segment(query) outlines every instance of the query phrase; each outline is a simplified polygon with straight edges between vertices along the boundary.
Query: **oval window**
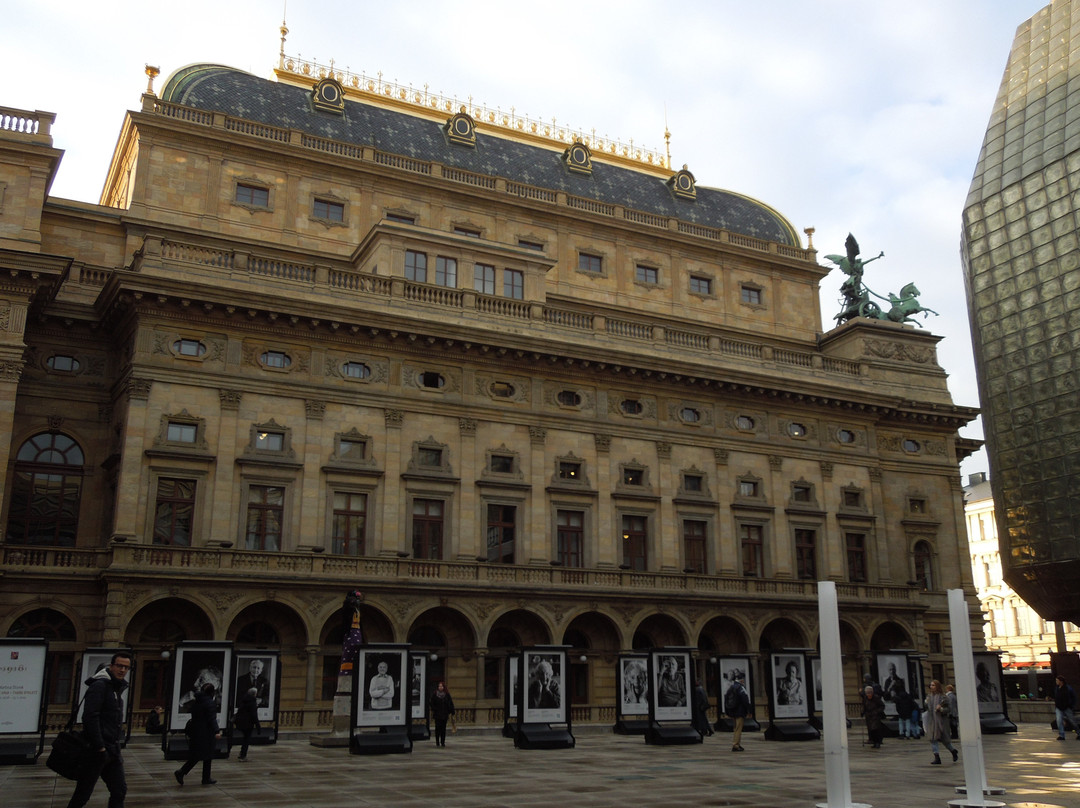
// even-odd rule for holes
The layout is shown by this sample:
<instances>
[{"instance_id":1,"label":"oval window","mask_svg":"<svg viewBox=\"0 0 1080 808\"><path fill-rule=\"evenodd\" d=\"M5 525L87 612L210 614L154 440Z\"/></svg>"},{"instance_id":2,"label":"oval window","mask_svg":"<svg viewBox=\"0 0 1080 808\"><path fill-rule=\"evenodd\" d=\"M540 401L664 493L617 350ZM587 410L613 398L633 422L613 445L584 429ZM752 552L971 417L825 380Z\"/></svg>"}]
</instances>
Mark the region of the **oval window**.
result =
<instances>
[{"instance_id":1,"label":"oval window","mask_svg":"<svg viewBox=\"0 0 1080 808\"><path fill-rule=\"evenodd\" d=\"M633 399L624 399L621 403L620 407L624 414L631 415L640 415L643 410L643 406L640 401Z\"/></svg>"},{"instance_id":2,"label":"oval window","mask_svg":"<svg viewBox=\"0 0 1080 808\"><path fill-rule=\"evenodd\" d=\"M682 420L687 423L698 423L701 418L700 411L690 407L686 407L681 410L680 415Z\"/></svg>"},{"instance_id":3,"label":"oval window","mask_svg":"<svg viewBox=\"0 0 1080 808\"><path fill-rule=\"evenodd\" d=\"M207 350L205 345L198 340L188 339L178 339L173 344L173 349L175 353L182 356L199 357L204 356Z\"/></svg>"},{"instance_id":4,"label":"oval window","mask_svg":"<svg viewBox=\"0 0 1080 808\"><path fill-rule=\"evenodd\" d=\"M266 351L260 357L260 361L265 367L281 369L288 368L291 364L291 358L283 352L279 351Z\"/></svg>"},{"instance_id":5,"label":"oval window","mask_svg":"<svg viewBox=\"0 0 1080 808\"><path fill-rule=\"evenodd\" d=\"M491 384L491 394L496 397L508 398L513 396L515 392L515 389L513 385L509 383L496 381Z\"/></svg>"},{"instance_id":6,"label":"oval window","mask_svg":"<svg viewBox=\"0 0 1080 808\"><path fill-rule=\"evenodd\" d=\"M350 378L363 379L369 378L371 374L370 367L363 363L350 361L345 363L343 367L344 375Z\"/></svg>"},{"instance_id":7,"label":"oval window","mask_svg":"<svg viewBox=\"0 0 1080 808\"><path fill-rule=\"evenodd\" d=\"M52 355L46 361L46 365L50 370L74 373L80 369L81 365L79 361L73 357L68 355Z\"/></svg>"},{"instance_id":8,"label":"oval window","mask_svg":"<svg viewBox=\"0 0 1080 808\"><path fill-rule=\"evenodd\" d=\"M910 439L905 439L902 444L904 451L911 453L920 452L921 446L916 440Z\"/></svg>"},{"instance_id":9,"label":"oval window","mask_svg":"<svg viewBox=\"0 0 1080 808\"><path fill-rule=\"evenodd\" d=\"M755 422L753 418L745 415L740 415L735 420L735 425L737 429L745 431L752 431L755 427Z\"/></svg>"},{"instance_id":10,"label":"oval window","mask_svg":"<svg viewBox=\"0 0 1080 808\"><path fill-rule=\"evenodd\" d=\"M844 429L840 429L837 434L838 441L845 444L849 444L855 442L855 434L852 430Z\"/></svg>"},{"instance_id":11,"label":"oval window","mask_svg":"<svg viewBox=\"0 0 1080 808\"><path fill-rule=\"evenodd\" d=\"M807 428L802 423L790 423L788 429L789 435L793 437L800 438L806 437L807 433Z\"/></svg>"},{"instance_id":12,"label":"oval window","mask_svg":"<svg viewBox=\"0 0 1080 808\"><path fill-rule=\"evenodd\" d=\"M434 389L438 389L444 387L445 381L444 377L440 374L435 372L423 372L420 376L420 383L422 387Z\"/></svg>"},{"instance_id":13,"label":"oval window","mask_svg":"<svg viewBox=\"0 0 1080 808\"><path fill-rule=\"evenodd\" d=\"M558 403L564 406L571 407L579 407L582 401L582 397L577 392L570 390L563 390L558 393L557 398Z\"/></svg>"}]
</instances>

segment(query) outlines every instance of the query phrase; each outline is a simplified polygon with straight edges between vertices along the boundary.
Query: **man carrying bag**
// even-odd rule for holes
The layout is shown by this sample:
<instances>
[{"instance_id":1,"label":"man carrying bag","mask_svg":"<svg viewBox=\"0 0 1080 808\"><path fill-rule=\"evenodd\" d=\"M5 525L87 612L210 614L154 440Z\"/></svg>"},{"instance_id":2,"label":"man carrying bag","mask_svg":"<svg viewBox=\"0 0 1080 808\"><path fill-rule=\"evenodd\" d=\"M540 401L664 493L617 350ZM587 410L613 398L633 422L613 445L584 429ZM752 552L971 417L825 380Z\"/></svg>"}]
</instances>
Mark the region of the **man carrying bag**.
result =
<instances>
[{"instance_id":1,"label":"man carrying bag","mask_svg":"<svg viewBox=\"0 0 1080 808\"><path fill-rule=\"evenodd\" d=\"M126 781L120 747L124 716L122 695L128 685L125 679L131 667L131 655L125 651L113 655L110 665L87 680L88 689L84 699L83 726L84 735L89 744L91 761L77 780L76 787L67 808L81 808L89 801L99 776L109 790L108 808L123 808L126 794Z\"/></svg>"}]
</instances>

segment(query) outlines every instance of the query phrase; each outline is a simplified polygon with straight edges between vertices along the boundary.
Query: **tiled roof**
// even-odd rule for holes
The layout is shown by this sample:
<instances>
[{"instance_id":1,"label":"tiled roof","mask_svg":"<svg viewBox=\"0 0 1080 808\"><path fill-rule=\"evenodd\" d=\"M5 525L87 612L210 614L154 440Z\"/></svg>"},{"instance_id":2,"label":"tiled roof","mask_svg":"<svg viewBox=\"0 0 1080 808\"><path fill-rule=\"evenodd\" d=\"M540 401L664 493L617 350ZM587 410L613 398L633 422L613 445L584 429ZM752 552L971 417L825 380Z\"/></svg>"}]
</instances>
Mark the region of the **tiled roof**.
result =
<instances>
[{"instance_id":1,"label":"tiled roof","mask_svg":"<svg viewBox=\"0 0 1080 808\"><path fill-rule=\"evenodd\" d=\"M213 111L274 126L299 130L309 134L432 162L650 213L792 246L800 246L793 225L768 206L739 194L698 185L696 201L674 197L663 178L594 159L591 175L569 172L556 151L478 132L475 148L450 143L439 122L347 99L343 116L314 110L309 90L261 78L221 65L203 64L186 67L173 74L162 91L161 100L207 111Z\"/></svg>"}]
</instances>

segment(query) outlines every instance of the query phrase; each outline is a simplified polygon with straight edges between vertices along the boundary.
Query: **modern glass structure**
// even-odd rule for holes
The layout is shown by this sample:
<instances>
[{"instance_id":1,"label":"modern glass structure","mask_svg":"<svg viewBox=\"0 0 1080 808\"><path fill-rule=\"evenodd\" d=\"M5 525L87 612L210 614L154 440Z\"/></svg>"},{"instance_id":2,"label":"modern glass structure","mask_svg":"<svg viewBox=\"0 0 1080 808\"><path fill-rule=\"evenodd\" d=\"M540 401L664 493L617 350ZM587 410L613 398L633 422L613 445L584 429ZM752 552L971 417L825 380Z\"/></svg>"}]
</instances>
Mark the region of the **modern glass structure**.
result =
<instances>
[{"instance_id":1,"label":"modern glass structure","mask_svg":"<svg viewBox=\"0 0 1080 808\"><path fill-rule=\"evenodd\" d=\"M1076 354L1080 341L1080 251L1077 239L1080 198L1080 3L1055 1L1018 28L991 117L965 208L962 250L969 307L998 522L1004 578L1044 619L1076 621L1080 618L1080 369Z\"/></svg>"}]
</instances>

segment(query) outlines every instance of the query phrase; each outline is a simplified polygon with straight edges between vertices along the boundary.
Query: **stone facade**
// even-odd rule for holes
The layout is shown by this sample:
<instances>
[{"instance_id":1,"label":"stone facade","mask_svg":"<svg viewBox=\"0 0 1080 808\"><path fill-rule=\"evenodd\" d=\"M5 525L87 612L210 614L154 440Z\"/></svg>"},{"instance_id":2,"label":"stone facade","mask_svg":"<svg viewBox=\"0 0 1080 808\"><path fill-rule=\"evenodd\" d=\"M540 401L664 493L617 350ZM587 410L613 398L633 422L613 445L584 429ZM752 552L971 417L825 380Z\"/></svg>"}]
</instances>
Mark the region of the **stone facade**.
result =
<instances>
[{"instance_id":1,"label":"stone facade","mask_svg":"<svg viewBox=\"0 0 1080 808\"><path fill-rule=\"evenodd\" d=\"M460 167L478 157L450 139L432 110L399 108L381 92L345 87L348 125L379 119L397 139L334 140L335 112L304 106L315 79L282 69L276 83L205 65L185 69L126 117L99 207L31 195L36 210L0 212L4 276L0 307L5 465L0 630L9 636L51 630L58 671L85 647L128 643L137 654L134 694L139 710L163 699L164 652L181 640L223 640L282 652L282 727L311 729L328 724L346 591L364 591L363 626L370 641L410 642L435 656L433 676L446 676L463 722L502 723L501 658L521 644L564 643L572 647L574 721L613 721L615 658L620 651L669 645L696 647L698 674L712 683L715 655L814 646L817 636L816 580L837 580L852 694L873 651L909 647L927 654L936 676L950 669L946 588L972 589L958 462L976 446L956 434L977 413L952 404L932 333L860 318L822 335L817 286L827 273L783 218L760 203L702 187L690 197L678 173L594 150L591 175L548 142L478 129L475 149L523 160L488 174ZM56 157L50 141L0 129L0 182ZM195 74L209 87L248 93L244 111L229 111L236 97L186 89ZM30 508L29 490L45 498L43 513Z\"/></svg>"}]
</instances>

